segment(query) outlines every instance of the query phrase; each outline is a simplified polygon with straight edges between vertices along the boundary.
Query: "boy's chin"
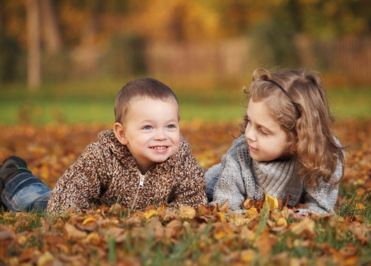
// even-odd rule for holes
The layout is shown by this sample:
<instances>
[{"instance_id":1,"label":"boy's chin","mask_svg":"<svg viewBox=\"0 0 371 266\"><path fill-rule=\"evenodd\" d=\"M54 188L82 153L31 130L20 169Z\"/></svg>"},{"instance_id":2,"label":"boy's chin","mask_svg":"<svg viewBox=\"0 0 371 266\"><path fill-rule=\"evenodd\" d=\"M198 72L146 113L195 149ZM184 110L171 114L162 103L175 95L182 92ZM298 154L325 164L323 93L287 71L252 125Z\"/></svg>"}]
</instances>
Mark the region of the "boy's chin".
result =
<instances>
[{"instance_id":1,"label":"boy's chin","mask_svg":"<svg viewBox=\"0 0 371 266\"><path fill-rule=\"evenodd\" d=\"M172 156L163 156L160 158L154 158L152 161L155 163L162 163L166 161L167 159L171 157Z\"/></svg>"}]
</instances>

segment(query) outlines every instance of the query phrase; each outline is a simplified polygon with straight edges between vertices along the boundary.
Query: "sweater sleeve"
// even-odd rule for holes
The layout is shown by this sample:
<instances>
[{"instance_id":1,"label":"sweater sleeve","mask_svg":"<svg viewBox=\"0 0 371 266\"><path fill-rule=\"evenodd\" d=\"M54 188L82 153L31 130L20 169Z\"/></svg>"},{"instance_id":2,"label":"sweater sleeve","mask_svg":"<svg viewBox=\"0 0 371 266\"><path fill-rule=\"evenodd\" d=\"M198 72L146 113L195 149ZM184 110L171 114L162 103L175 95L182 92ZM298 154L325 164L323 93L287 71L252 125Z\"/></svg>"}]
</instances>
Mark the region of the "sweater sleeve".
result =
<instances>
[{"instance_id":1,"label":"sweater sleeve","mask_svg":"<svg viewBox=\"0 0 371 266\"><path fill-rule=\"evenodd\" d=\"M227 199L229 202L229 207L233 210L237 210L241 208L241 205L246 198L246 191L242 175L242 171L240 163L237 157L234 153L229 152L222 157L222 161L220 169L220 173L219 178L214 190L213 197L213 201L209 204L214 205L217 203L220 205L224 203ZM211 174L216 171L210 171L210 175ZM209 170L206 174L208 175Z\"/></svg>"},{"instance_id":2,"label":"sweater sleeve","mask_svg":"<svg viewBox=\"0 0 371 266\"><path fill-rule=\"evenodd\" d=\"M338 158L336 168L330 182L326 182L322 179L319 180L319 186L315 188L304 187L305 191L304 198L304 204L310 207L308 209L299 209L299 213L305 214L309 212L321 214L330 213L335 213L334 208L338 197L339 183L343 175L343 166L340 160ZM341 143L335 138L338 145ZM343 152L344 158L346 154Z\"/></svg>"},{"instance_id":3,"label":"sweater sleeve","mask_svg":"<svg viewBox=\"0 0 371 266\"><path fill-rule=\"evenodd\" d=\"M181 160L181 162L177 168L175 173L178 177L178 181L175 185L172 194L174 195L171 204L178 207L184 205L194 207L202 206L207 206L206 189L206 184L204 176L203 169L198 165L197 161L194 157L190 155L185 155Z\"/></svg>"},{"instance_id":4,"label":"sweater sleeve","mask_svg":"<svg viewBox=\"0 0 371 266\"><path fill-rule=\"evenodd\" d=\"M102 154L102 149L98 143L93 143L88 145L85 151L78 159L63 175L58 181L50 196L47 209L47 213L54 215L64 211L73 206L77 212L84 208L89 208L92 201L97 200L99 197L101 189L101 182L100 176L106 172L104 169L104 160Z\"/></svg>"}]
</instances>

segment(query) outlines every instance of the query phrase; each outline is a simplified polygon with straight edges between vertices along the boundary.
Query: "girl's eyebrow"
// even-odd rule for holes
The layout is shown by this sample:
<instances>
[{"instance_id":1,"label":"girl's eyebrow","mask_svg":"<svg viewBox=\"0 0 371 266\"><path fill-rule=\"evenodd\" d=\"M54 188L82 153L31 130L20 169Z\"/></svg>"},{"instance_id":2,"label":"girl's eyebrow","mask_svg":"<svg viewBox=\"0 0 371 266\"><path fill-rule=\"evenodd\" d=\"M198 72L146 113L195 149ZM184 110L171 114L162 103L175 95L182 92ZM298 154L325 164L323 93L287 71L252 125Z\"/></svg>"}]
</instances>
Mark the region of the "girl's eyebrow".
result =
<instances>
[{"instance_id":1,"label":"girl's eyebrow","mask_svg":"<svg viewBox=\"0 0 371 266\"><path fill-rule=\"evenodd\" d=\"M267 133L273 133L273 131L267 127L258 123L255 123L258 127L263 128L267 131L269 132ZM246 118L250 120L250 124L251 122L251 121L249 117L247 115Z\"/></svg>"}]
</instances>

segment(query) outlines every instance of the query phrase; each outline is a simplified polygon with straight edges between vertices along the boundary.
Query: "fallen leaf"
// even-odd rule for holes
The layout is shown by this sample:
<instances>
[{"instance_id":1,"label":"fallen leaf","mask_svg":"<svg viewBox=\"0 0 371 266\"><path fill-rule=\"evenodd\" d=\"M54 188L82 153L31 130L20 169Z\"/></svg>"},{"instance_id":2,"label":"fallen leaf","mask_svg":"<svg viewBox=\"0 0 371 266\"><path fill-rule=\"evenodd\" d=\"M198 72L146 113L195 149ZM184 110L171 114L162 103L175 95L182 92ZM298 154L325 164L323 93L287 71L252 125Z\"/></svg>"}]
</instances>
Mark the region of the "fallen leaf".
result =
<instances>
[{"instance_id":1,"label":"fallen leaf","mask_svg":"<svg viewBox=\"0 0 371 266\"><path fill-rule=\"evenodd\" d=\"M183 219L193 219L196 215L196 210L194 208L187 206L181 206L179 210L179 217Z\"/></svg>"},{"instance_id":2,"label":"fallen leaf","mask_svg":"<svg viewBox=\"0 0 371 266\"><path fill-rule=\"evenodd\" d=\"M280 207L279 206L278 199L275 197L269 196L271 195L266 194L265 198L265 202L268 206L270 211L271 210L275 209Z\"/></svg>"},{"instance_id":3,"label":"fallen leaf","mask_svg":"<svg viewBox=\"0 0 371 266\"><path fill-rule=\"evenodd\" d=\"M65 231L67 235L67 238L73 240L77 240L85 238L87 235L87 233L83 231L78 230L76 227L69 223L66 223L64 227Z\"/></svg>"}]
</instances>

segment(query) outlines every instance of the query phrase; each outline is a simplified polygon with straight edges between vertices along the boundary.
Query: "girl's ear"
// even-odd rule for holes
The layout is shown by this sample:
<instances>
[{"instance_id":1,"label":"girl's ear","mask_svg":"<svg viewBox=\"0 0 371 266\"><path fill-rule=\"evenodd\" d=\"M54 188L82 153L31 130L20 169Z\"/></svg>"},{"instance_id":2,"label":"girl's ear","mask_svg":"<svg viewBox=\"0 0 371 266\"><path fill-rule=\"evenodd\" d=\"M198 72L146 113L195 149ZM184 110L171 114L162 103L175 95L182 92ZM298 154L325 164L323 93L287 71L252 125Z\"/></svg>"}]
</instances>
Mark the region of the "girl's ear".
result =
<instances>
[{"instance_id":1,"label":"girl's ear","mask_svg":"<svg viewBox=\"0 0 371 266\"><path fill-rule=\"evenodd\" d=\"M114 125L114 132L116 137L121 144L126 145L128 144L128 141L125 135L125 130L121 123L116 122Z\"/></svg>"}]
</instances>

